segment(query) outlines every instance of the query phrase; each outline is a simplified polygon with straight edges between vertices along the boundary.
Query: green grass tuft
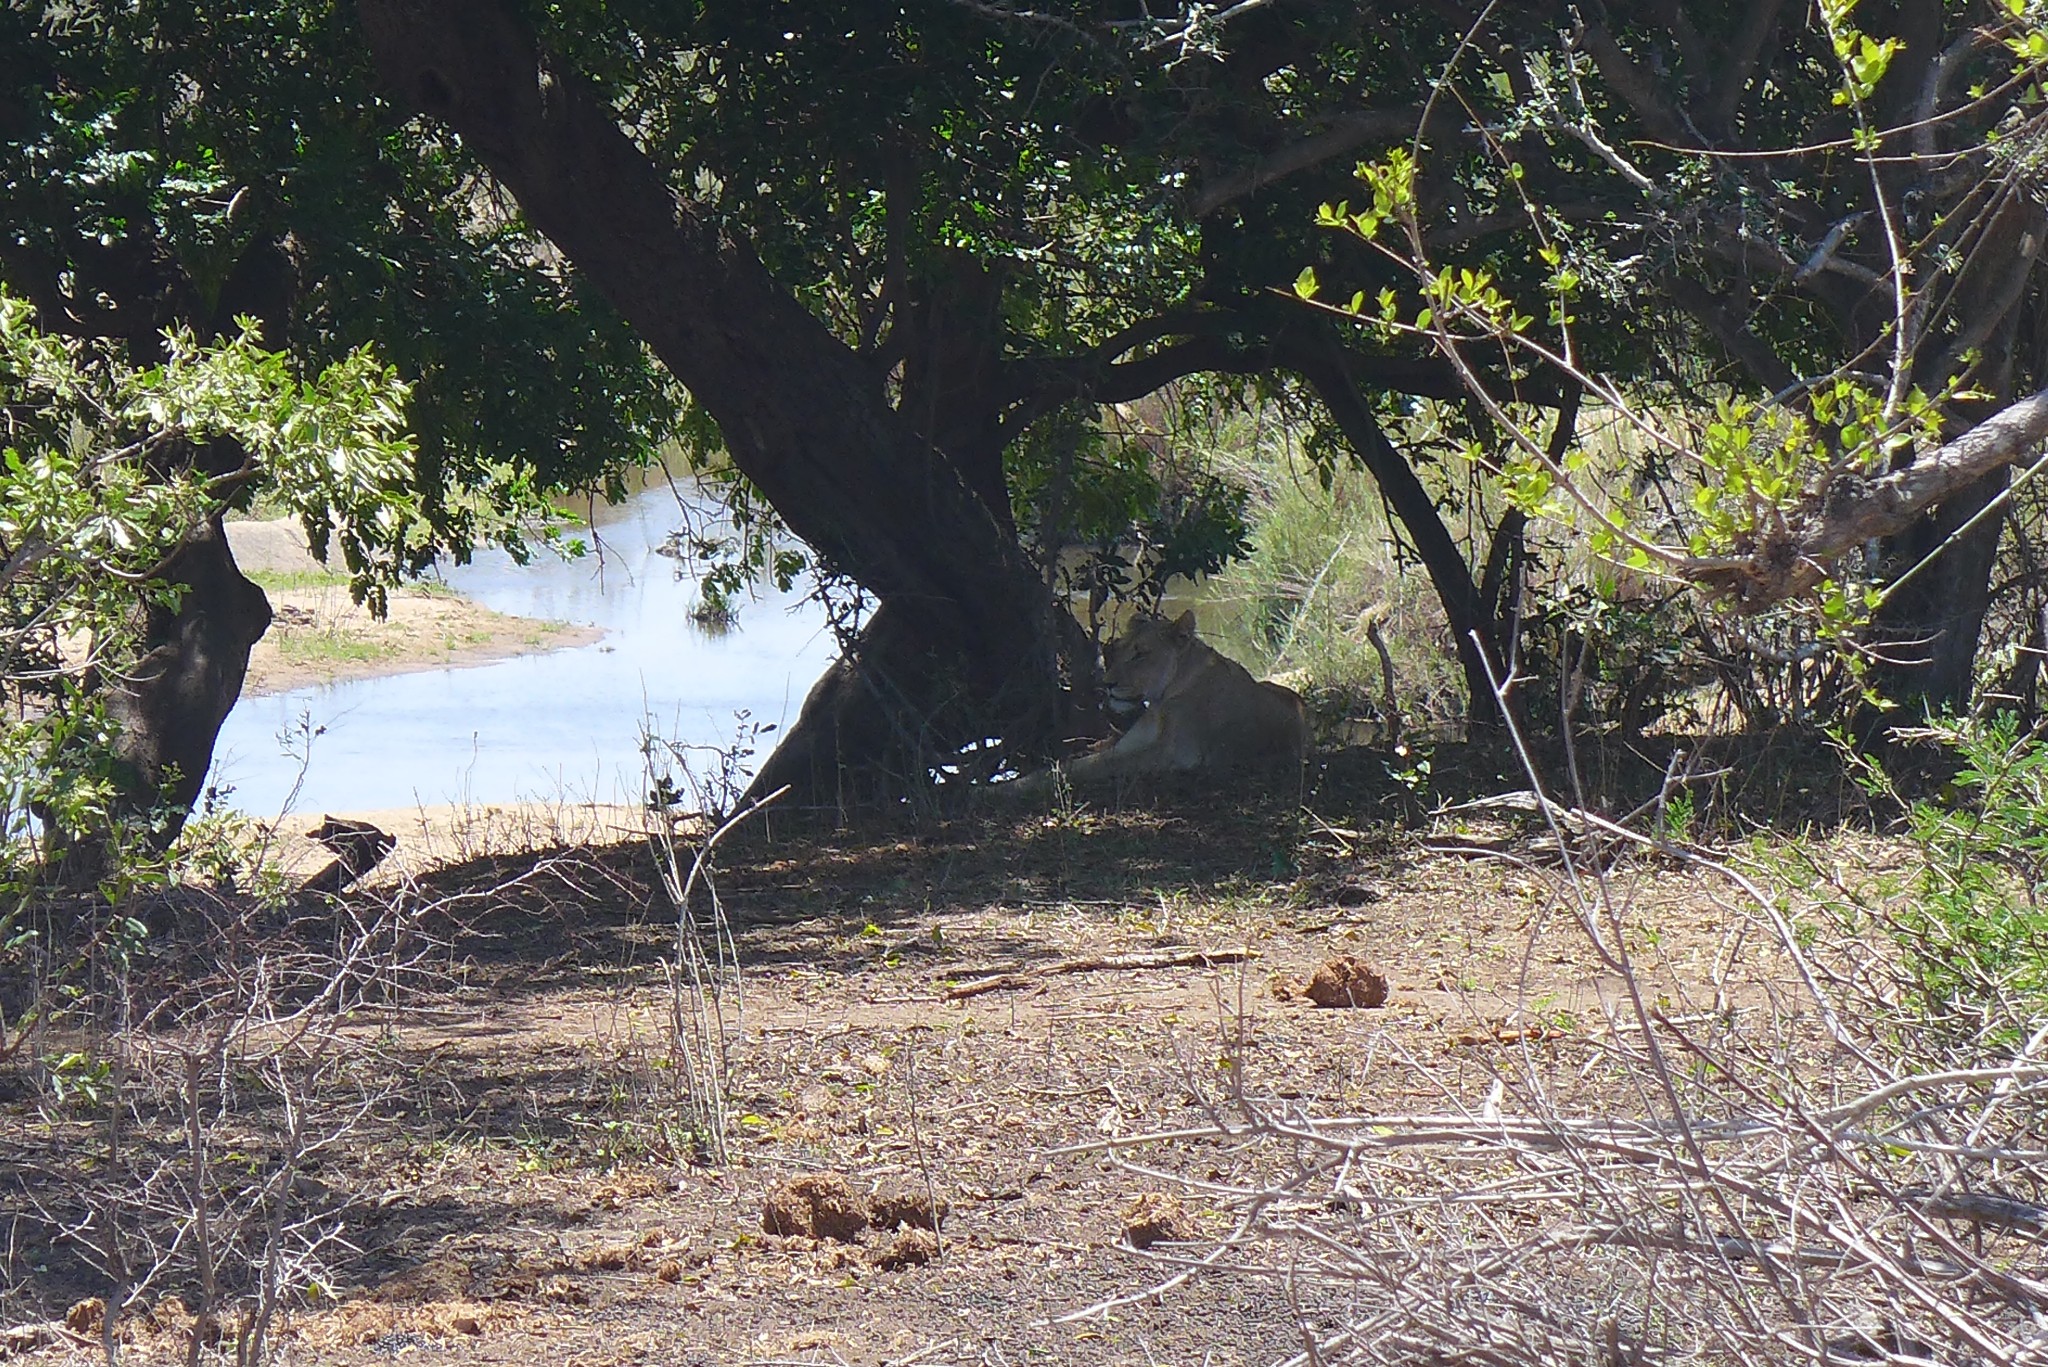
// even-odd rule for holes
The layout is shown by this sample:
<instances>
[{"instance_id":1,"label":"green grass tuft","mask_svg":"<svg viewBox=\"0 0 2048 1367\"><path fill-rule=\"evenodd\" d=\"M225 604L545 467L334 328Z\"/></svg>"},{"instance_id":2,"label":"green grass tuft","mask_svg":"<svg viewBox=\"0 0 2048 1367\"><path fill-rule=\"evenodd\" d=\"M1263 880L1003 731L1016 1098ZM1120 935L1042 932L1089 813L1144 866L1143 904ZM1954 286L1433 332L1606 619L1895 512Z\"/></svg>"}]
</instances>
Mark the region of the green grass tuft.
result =
<instances>
[{"instance_id":1,"label":"green grass tuft","mask_svg":"<svg viewBox=\"0 0 2048 1367\"><path fill-rule=\"evenodd\" d=\"M347 575L323 569L315 570L244 570L245 577L266 591L283 592L334 587L346 587L350 581Z\"/></svg>"}]
</instances>

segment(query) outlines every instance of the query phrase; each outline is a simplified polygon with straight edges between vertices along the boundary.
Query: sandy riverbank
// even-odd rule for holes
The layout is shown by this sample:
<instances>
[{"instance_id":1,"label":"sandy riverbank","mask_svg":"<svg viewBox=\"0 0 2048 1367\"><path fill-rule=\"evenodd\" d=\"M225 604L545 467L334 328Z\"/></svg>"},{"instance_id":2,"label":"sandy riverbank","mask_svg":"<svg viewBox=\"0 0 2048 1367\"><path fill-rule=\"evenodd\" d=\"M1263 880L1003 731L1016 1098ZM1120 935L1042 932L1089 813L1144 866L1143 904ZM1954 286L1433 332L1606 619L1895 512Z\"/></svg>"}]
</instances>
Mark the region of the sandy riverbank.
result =
<instances>
[{"instance_id":1,"label":"sandy riverbank","mask_svg":"<svg viewBox=\"0 0 2048 1367\"><path fill-rule=\"evenodd\" d=\"M395 838L396 848L366 882L373 886L479 860L527 857L580 848L600 848L646 838L661 825L680 834L698 831L693 818L654 817L640 806L563 800L493 804L423 805L332 813L372 824ZM267 856L290 884L296 884L330 861L331 854L307 835L331 813L310 810L263 822L275 843Z\"/></svg>"},{"instance_id":2,"label":"sandy riverbank","mask_svg":"<svg viewBox=\"0 0 2048 1367\"><path fill-rule=\"evenodd\" d=\"M596 628L516 617L494 612L431 583L402 589L390 595L388 615L381 621L351 600L344 579L311 556L296 520L229 522L227 532L240 569L266 591L274 612L273 625L252 651L244 696L265 696L319 683L482 664L519 655L591 644L604 634Z\"/></svg>"}]
</instances>

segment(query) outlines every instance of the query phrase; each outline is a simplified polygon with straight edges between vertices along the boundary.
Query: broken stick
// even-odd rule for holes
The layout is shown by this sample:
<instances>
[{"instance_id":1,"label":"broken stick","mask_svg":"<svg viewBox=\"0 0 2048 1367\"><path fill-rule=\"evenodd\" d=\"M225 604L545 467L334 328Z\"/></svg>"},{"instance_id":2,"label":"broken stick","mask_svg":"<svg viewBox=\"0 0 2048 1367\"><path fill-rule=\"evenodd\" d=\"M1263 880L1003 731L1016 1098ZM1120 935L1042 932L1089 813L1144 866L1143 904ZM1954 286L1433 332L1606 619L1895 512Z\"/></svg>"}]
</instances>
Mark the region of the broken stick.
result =
<instances>
[{"instance_id":1,"label":"broken stick","mask_svg":"<svg viewBox=\"0 0 2048 1367\"><path fill-rule=\"evenodd\" d=\"M1232 950L1202 950L1144 951L1060 960L1035 972L1006 972L975 979L948 989L945 994L947 1000L962 1000L988 992L1036 986L1049 976L1094 971L1119 971L1188 966L1210 966L1247 961L1259 957L1255 951L1245 948Z\"/></svg>"}]
</instances>

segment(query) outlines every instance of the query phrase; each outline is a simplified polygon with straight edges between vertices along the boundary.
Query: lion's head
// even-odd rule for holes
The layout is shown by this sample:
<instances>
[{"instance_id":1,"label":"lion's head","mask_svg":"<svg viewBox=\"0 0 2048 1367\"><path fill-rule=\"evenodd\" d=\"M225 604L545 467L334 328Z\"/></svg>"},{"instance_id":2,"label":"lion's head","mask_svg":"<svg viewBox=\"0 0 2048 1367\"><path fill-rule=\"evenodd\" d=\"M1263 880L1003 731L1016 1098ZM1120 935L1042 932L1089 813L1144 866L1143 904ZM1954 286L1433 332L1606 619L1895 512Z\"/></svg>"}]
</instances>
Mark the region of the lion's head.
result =
<instances>
[{"instance_id":1,"label":"lion's head","mask_svg":"<svg viewBox=\"0 0 2048 1367\"><path fill-rule=\"evenodd\" d=\"M1196 642L1194 614L1190 611L1173 620L1150 616L1138 618L1104 652L1104 677L1113 698L1128 703L1159 701L1177 674L1188 648Z\"/></svg>"}]
</instances>

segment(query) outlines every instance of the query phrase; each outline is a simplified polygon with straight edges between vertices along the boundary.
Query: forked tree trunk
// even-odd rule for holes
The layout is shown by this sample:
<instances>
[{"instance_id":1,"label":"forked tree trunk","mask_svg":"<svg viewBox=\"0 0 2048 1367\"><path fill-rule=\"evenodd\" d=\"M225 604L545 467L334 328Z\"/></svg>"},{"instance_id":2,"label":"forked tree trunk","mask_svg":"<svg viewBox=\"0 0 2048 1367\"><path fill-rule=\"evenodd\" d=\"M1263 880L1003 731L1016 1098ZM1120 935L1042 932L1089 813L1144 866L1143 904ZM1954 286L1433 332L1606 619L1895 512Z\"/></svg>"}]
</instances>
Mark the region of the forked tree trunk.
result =
<instances>
[{"instance_id":1,"label":"forked tree trunk","mask_svg":"<svg viewBox=\"0 0 2048 1367\"><path fill-rule=\"evenodd\" d=\"M734 463L829 567L854 577L890 611L916 623L909 635L941 645L958 661L960 678L1002 737L1019 751L1045 753L1059 730L1058 634L1049 595L997 510L940 446L887 404L869 367L775 281L745 243L727 236L674 191L575 72L551 60L498 0L358 0L366 35L381 75L413 106L453 127L517 199L527 216L611 302L719 425Z\"/></svg>"}]
</instances>

